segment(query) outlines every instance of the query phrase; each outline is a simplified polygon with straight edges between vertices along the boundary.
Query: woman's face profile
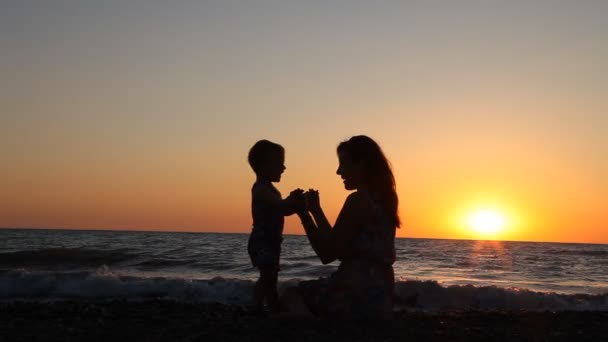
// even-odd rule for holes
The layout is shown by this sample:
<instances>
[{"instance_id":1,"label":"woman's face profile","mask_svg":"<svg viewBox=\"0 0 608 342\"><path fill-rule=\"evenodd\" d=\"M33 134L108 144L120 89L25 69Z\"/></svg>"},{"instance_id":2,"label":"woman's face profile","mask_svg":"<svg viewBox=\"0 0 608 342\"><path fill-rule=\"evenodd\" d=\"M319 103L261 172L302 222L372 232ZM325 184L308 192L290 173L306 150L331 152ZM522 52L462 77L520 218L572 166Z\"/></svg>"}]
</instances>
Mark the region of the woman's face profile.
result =
<instances>
[{"instance_id":1,"label":"woman's face profile","mask_svg":"<svg viewBox=\"0 0 608 342\"><path fill-rule=\"evenodd\" d=\"M336 173L342 177L344 185L347 190L353 190L358 189L361 183L361 179L360 164L352 161L350 154L344 151L338 152L339 165Z\"/></svg>"}]
</instances>

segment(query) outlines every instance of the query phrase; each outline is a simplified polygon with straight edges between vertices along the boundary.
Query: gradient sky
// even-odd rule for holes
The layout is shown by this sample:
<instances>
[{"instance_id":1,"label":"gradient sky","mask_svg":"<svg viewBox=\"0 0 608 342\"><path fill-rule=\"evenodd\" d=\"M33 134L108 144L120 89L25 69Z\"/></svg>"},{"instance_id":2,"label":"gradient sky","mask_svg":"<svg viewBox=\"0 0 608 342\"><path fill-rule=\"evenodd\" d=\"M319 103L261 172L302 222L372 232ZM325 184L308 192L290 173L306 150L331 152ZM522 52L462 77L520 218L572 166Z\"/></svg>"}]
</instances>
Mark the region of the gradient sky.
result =
<instances>
[{"instance_id":1,"label":"gradient sky","mask_svg":"<svg viewBox=\"0 0 608 342\"><path fill-rule=\"evenodd\" d=\"M508 220L505 229L490 239L608 243L608 5L607 1L203 1L78 1L3 1L0 5L0 174L0 227L72 228L242 232L250 231L250 189L255 177L246 162L247 151L257 139L267 138L285 146L287 171L278 187L285 196L293 187L318 188L329 219L334 220L347 194L337 174L336 144L354 134L367 134L379 142L393 164L401 203L400 212L404 225L398 236L442 238L481 238L461 221L477 208L496 208ZM304 233L296 217L287 219L285 233Z\"/></svg>"}]
</instances>

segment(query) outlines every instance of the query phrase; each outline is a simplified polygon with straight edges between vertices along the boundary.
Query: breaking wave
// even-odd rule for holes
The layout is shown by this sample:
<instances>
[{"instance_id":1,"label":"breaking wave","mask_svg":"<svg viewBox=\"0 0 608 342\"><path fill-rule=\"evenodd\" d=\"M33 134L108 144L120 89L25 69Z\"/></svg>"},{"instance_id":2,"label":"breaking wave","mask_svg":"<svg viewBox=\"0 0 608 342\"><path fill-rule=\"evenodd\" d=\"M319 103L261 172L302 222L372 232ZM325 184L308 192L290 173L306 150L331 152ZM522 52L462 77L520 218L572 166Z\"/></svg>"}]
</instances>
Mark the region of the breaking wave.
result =
<instances>
[{"instance_id":1,"label":"breaking wave","mask_svg":"<svg viewBox=\"0 0 608 342\"><path fill-rule=\"evenodd\" d=\"M194 279L159 277L141 277L120 275L111 271L105 266L93 272L84 271L74 272L31 271L25 269L0 271L0 301L31 300L98 299L141 299L156 298L195 302L215 302L242 305L250 303L254 282L250 280L229 279L218 277L210 279ZM433 311L452 310L543 311L582 311L587 310L608 311L608 293L596 295L584 294L571 295L531 291L526 289L506 288L491 286L443 286L435 281L408 280L395 282L395 302L397 308L412 310ZM296 286L299 281L295 279L281 282L279 286L280 293L290 286Z\"/></svg>"}]
</instances>

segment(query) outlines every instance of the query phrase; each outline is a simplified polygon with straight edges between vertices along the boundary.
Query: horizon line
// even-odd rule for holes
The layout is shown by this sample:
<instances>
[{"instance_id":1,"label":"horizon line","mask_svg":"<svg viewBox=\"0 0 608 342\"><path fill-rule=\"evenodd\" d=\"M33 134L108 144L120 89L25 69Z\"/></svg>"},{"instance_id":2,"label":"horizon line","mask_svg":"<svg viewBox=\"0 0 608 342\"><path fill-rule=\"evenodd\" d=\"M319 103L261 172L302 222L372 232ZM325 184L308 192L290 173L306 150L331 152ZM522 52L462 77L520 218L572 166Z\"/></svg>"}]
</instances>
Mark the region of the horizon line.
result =
<instances>
[{"instance_id":1,"label":"horizon line","mask_svg":"<svg viewBox=\"0 0 608 342\"><path fill-rule=\"evenodd\" d=\"M130 228L125 229L115 228L67 228L63 227L59 228L47 227L0 227L0 230L56 230L79 231L96 231L119 232L166 233L199 233L222 234L250 234L247 232L230 232L208 231L173 230L152 230L146 229L142 230L138 230ZM444 240L467 241L477 241L500 242L513 242L536 243L547 243L570 244L608 245L608 242L577 242L555 241L543 241L521 240L504 240L482 239L454 238L413 237L400 237L396 236L395 239L410 239L433 240ZM284 234L282 235L295 236L304 236L307 234Z\"/></svg>"}]
</instances>

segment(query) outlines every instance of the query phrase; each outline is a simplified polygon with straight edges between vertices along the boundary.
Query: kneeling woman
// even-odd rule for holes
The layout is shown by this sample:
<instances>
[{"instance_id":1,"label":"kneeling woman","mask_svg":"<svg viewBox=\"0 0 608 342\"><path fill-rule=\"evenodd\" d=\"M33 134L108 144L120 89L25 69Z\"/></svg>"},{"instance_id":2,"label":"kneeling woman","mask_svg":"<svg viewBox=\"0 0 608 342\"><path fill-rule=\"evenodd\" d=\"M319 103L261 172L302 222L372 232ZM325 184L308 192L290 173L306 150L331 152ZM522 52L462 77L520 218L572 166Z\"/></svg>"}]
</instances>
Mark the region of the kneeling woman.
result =
<instances>
[{"instance_id":1,"label":"kneeling woman","mask_svg":"<svg viewBox=\"0 0 608 342\"><path fill-rule=\"evenodd\" d=\"M398 213L398 197L396 193L394 177L389 162L376 142L367 136L355 136L339 144L337 151L339 159L337 174L341 176L346 190L357 190L348 196L333 227L329 223L320 205L318 192L314 190L307 192L307 210L303 210L298 213L312 248L324 265L337 259L341 262L337 271L328 278L304 282L299 285L297 291L308 308L314 315L335 317L392 318L393 301L394 275L392 265L395 260L395 230L400 224Z\"/></svg>"}]
</instances>

